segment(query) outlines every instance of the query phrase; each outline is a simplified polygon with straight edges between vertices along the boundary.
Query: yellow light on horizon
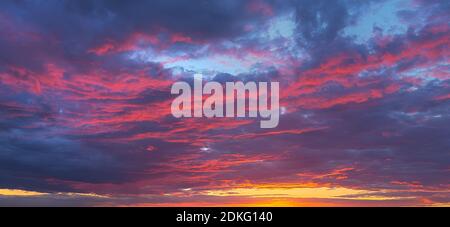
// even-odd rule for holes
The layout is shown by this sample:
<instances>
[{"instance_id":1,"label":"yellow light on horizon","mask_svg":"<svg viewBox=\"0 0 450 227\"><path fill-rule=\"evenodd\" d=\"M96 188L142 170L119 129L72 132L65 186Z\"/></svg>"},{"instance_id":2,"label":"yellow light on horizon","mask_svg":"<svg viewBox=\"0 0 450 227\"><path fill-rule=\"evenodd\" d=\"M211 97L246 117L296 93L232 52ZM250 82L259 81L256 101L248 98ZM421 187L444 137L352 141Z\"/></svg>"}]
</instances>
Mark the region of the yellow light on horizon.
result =
<instances>
[{"instance_id":1,"label":"yellow light on horizon","mask_svg":"<svg viewBox=\"0 0 450 227\"><path fill-rule=\"evenodd\" d=\"M204 192L206 195L215 196L238 196L260 198L290 198L313 199L328 199L332 198L336 199L375 200L384 200L399 199L399 197L372 196L369 194L376 191L360 190L341 187L327 187L305 188L260 188L254 187L252 188L238 188L222 190L212 190ZM407 198L405 197L401 197L402 199Z\"/></svg>"},{"instance_id":2,"label":"yellow light on horizon","mask_svg":"<svg viewBox=\"0 0 450 227\"><path fill-rule=\"evenodd\" d=\"M34 191L30 191L17 189L0 189L0 196L37 196L46 195L49 193L43 193Z\"/></svg>"}]
</instances>

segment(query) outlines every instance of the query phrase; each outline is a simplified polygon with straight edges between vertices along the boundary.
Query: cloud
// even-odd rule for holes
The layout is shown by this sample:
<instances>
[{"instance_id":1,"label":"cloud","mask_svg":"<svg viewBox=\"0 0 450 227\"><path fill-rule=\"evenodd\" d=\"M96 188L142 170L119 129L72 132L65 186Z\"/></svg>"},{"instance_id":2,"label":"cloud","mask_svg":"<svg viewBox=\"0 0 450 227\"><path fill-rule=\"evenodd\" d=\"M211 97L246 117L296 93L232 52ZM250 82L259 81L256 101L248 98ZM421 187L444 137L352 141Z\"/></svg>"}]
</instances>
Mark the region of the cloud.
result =
<instances>
[{"instance_id":1,"label":"cloud","mask_svg":"<svg viewBox=\"0 0 450 227\"><path fill-rule=\"evenodd\" d=\"M0 205L59 205L82 206L107 205L148 205L152 206L197 205L257 206L262 205L318 206L405 205L448 205L449 128L449 45L448 3L440 1L385 1L381 2L335 1L136 1L131 4L120 1L86 1L0 2L0 60L0 189ZM173 97L169 92L172 82L182 80L192 84L192 74L202 72L208 80L223 83L227 81L280 81L282 113L279 126L271 130L262 130L252 119L176 119L171 116L170 104ZM381 16L396 18L392 23L383 23ZM323 195L298 196L316 190Z\"/></svg>"}]
</instances>

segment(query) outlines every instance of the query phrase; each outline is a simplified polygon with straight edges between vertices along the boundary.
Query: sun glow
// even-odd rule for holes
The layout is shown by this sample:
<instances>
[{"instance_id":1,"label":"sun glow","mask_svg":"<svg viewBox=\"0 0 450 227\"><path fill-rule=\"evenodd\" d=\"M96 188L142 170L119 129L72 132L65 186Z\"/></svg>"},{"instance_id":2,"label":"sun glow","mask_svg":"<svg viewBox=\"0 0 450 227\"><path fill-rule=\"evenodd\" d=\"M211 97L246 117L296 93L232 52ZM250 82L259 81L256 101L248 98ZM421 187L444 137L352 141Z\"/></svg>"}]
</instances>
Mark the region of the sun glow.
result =
<instances>
[{"instance_id":1,"label":"sun glow","mask_svg":"<svg viewBox=\"0 0 450 227\"><path fill-rule=\"evenodd\" d=\"M36 192L34 191L29 191L17 189L0 189L0 196L37 196L46 195L47 193Z\"/></svg>"}]
</instances>

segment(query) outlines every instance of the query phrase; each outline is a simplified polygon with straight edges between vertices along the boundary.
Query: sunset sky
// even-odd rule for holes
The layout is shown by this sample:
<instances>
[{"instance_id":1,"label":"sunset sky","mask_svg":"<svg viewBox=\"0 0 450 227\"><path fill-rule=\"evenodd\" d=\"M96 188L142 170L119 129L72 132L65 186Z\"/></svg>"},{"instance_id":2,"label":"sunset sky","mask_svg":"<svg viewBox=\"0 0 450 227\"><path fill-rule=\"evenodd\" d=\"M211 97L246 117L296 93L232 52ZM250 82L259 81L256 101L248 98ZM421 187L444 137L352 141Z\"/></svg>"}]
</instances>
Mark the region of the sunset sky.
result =
<instances>
[{"instance_id":1,"label":"sunset sky","mask_svg":"<svg viewBox=\"0 0 450 227\"><path fill-rule=\"evenodd\" d=\"M0 1L0 206L442 206L450 204L450 0L327 1L323 0L296 1L292 0L153 0L149 1L89 0L77 1L35 0ZM261 129L256 118L174 118L169 107L176 96L170 94L171 85L177 81L191 82L195 73L203 73L205 81L276 81L280 83L280 122L277 128Z\"/></svg>"}]
</instances>

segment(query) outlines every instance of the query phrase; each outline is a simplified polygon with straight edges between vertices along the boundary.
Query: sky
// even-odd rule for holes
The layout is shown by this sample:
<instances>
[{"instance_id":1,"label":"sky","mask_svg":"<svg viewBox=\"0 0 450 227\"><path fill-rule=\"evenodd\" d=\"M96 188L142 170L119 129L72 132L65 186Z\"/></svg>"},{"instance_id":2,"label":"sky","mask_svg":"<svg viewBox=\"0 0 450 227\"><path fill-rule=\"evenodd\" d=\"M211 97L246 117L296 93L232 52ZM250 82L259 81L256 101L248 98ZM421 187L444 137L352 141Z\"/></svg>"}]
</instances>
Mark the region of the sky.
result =
<instances>
[{"instance_id":1,"label":"sky","mask_svg":"<svg viewBox=\"0 0 450 227\"><path fill-rule=\"evenodd\" d=\"M83 1L55 0L23 0L0 2L0 206L445 206L450 205L450 2L443 0L384 0L380 1L272 0L154 0L150 1L88 0ZM261 129L256 118L174 118L169 109L174 96L170 92L171 85L177 81L191 82L195 73L202 73L207 81L276 81L280 83L280 122L277 128Z\"/></svg>"}]
</instances>

